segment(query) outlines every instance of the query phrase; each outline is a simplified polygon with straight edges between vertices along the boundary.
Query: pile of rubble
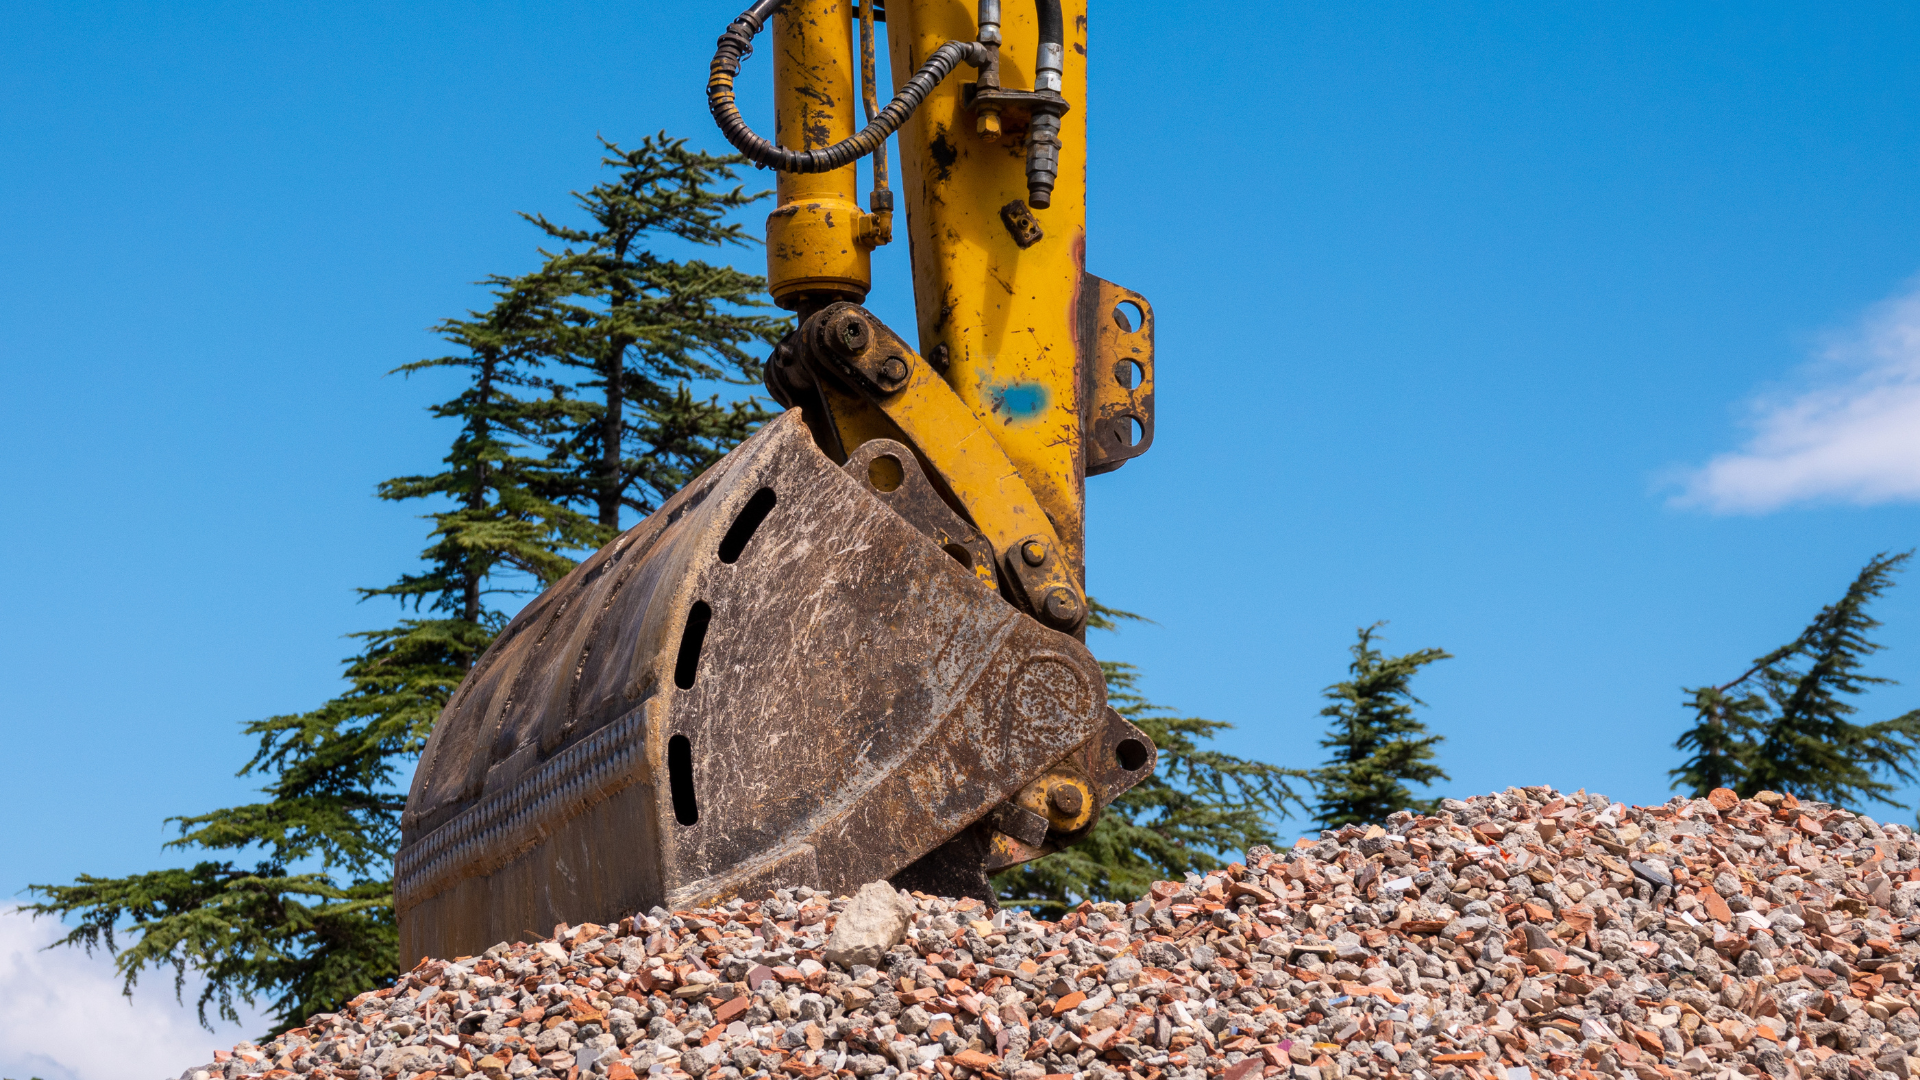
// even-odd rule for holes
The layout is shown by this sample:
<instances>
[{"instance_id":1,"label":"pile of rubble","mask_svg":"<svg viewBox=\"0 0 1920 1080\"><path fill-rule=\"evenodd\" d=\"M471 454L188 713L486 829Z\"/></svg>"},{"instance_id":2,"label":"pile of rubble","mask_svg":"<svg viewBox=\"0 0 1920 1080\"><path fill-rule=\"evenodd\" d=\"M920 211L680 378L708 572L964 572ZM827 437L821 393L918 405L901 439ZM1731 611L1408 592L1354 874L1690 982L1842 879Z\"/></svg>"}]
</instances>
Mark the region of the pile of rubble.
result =
<instances>
[{"instance_id":1,"label":"pile of rubble","mask_svg":"<svg viewBox=\"0 0 1920 1080\"><path fill-rule=\"evenodd\" d=\"M395 984L262 1045L245 1044L182 1079L548 1077L587 1080L867 1077L1142 1080L1375 1077L1445 1080L1525 1080L1530 1074L1731 1080L1734 1076L1906 1080L1920 1064L1914 982L1920 854L1912 829L1769 793L1630 808L1595 795L1528 788L1446 804L1436 816L1397 815L1381 826L1345 829L1187 881L1158 883L1138 902L1085 904L1057 920L868 885L853 899L794 889L709 910L640 914L612 926L559 927L551 941L495 946L480 957L424 962Z\"/></svg>"}]
</instances>

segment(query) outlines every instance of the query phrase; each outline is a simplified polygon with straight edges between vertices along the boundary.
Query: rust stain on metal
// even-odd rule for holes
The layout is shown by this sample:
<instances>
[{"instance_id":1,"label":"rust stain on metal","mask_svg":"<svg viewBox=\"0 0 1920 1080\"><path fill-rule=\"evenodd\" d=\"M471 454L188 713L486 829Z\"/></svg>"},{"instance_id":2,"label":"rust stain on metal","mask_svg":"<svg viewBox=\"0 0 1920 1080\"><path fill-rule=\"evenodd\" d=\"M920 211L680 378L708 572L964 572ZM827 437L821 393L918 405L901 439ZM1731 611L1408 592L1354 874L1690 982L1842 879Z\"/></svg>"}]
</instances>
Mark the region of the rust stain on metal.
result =
<instances>
[{"instance_id":1,"label":"rust stain on metal","mask_svg":"<svg viewBox=\"0 0 1920 1080\"><path fill-rule=\"evenodd\" d=\"M1044 236L1044 231L1024 199L1015 199L1002 206L999 216L1018 247L1025 249L1040 241Z\"/></svg>"}]
</instances>

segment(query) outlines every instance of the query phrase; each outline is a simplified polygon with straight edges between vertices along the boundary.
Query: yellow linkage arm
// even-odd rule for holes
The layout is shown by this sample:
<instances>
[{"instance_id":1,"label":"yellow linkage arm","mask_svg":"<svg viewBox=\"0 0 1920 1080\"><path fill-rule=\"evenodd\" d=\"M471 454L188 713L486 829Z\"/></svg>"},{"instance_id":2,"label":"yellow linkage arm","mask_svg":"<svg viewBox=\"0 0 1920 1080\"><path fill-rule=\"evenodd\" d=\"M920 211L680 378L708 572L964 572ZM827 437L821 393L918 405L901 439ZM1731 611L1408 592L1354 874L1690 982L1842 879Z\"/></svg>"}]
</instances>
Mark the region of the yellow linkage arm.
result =
<instances>
[{"instance_id":1,"label":"yellow linkage arm","mask_svg":"<svg viewBox=\"0 0 1920 1080\"><path fill-rule=\"evenodd\" d=\"M1086 604L1056 530L1007 452L941 376L896 334L856 304L836 303L809 318L798 333L813 366L842 378L894 423L906 444L931 466L992 546L1016 598L1044 624L1070 634L1085 625Z\"/></svg>"}]
</instances>

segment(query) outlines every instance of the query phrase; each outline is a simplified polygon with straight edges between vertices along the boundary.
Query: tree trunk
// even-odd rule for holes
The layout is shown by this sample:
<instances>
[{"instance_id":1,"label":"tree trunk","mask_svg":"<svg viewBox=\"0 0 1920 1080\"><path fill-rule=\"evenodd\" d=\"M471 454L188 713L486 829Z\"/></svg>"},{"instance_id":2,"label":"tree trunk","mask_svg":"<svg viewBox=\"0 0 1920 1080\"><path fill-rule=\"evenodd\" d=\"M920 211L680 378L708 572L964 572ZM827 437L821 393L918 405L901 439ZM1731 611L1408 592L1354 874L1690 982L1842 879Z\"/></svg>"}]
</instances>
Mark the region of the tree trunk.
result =
<instances>
[{"instance_id":1,"label":"tree trunk","mask_svg":"<svg viewBox=\"0 0 1920 1080\"><path fill-rule=\"evenodd\" d=\"M479 408L473 421L473 429L478 445L484 446L490 440L490 423L485 417L485 411L492 401L491 389L498 362L498 355L490 350L485 354L480 367L477 384ZM481 579L483 575L473 564L473 558L470 554L463 562L462 620L476 625L481 620ZM482 457L474 463L475 475L465 501L469 509L478 510L484 507L489 473L488 462ZM473 659L468 655L461 665L470 669Z\"/></svg>"},{"instance_id":2,"label":"tree trunk","mask_svg":"<svg viewBox=\"0 0 1920 1080\"><path fill-rule=\"evenodd\" d=\"M633 339L611 334L606 359L606 407L603 419L602 436L601 489L598 495L599 523L616 532L619 528L623 480L621 469L624 429L624 371L625 351ZM634 289L624 278L615 277L609 298L609 320L616 320L633 301ZM631 237L616 235L611 246L617 263L624 266Z\"/></svg>"},{"instance_id":3,"label":"tree trunk","mask_svg":"<svg viewBox=\"0 0 1920 1080\"><path fill-rule=\"evenodd\" d=\"M624 421L624 355L626 341L616 338L610 344L606 378L606 396L601 435L601 483L597 498L599 524L618 530L621 501L621 456Z\"/></svg>"}]
</instances>

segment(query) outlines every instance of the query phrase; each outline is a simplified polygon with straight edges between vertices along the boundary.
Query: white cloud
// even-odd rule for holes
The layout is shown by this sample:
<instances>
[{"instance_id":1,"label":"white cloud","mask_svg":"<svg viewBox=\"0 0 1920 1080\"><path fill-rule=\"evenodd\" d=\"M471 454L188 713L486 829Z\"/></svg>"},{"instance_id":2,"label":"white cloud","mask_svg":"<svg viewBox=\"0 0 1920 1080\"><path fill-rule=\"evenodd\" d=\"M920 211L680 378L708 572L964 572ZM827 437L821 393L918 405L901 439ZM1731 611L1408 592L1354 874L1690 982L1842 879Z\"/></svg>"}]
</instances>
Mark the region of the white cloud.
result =
<instances>
[{"instance_id":1,"label":"white cloud","mask_svg":"<svg viewBox=\"0 0 1920 1080\"><path fill-rule=\"evenodd\" d=\"M1867 505L1899 501L1920 501L1920 281L1908 292L1873 307L1852 332L1826 347L1807 370L1805 384L1795 392L1763 396L1752 404L1754 436L1738 451L1719 455L1682 477L1683 491L1672 501L1721 513L1763 513L1801 502L1820 501Z\"/></svg>"},{"instance_id":2,"label":"white cloud","mask_svg":"<svg viewBox=\"0 0 1920 1080\"><path fill-rule=\"evenodd\" d=\"M143 978L131 1002L121 994L120 980L107 957L70 948L45 949L65 931L57 921L36 919L15 909L0 909L0 1075L18 1080L159 1080L179 1076L184 1069L210 1061L214 1048L226 1048L271 1026L257 1016L244 1016L245 1026L219 1025L214 1033L199 1027L191 1004L194 988L189 985L186 1006L174 1001L170 970Z\"/></svg>"}]
</instances>

